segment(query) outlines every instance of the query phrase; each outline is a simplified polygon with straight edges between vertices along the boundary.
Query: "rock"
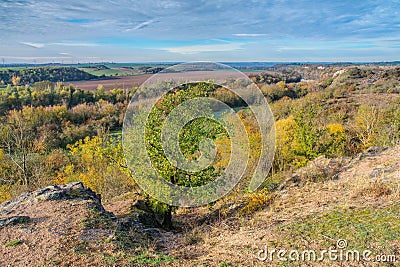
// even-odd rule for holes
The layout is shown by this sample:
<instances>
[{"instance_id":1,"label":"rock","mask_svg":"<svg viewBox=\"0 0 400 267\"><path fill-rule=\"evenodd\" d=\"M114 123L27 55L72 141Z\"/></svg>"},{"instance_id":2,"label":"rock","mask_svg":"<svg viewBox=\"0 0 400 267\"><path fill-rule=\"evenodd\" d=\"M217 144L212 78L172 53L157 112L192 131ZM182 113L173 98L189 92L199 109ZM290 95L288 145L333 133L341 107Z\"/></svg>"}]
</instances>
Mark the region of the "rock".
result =
<instances>
[{"instance_id":1,"label":"rock","mask_svg":"<svg viewBox=\"0 0 400 267\"><path fill-rule=\"evenodd\" d=\"M101 203L101 196L97 194L89 188L84 187L81 182L73 182L68 184L62 185L53 185L31 192L26 193L15 199L0 204L0 215L6 215L17 209L23 205L36 202L43 201L48 201L71 200L75 199L78 200L90 200L88 203L88 208L100 211L100 212L107 213L104 208ZM114 216L110 213L108 213L112 217Z\"/></svg>"},{"instance_id":2,"label":"rock","mask_svg":"<svg viewBox=\"0 0 400 267\"><path fill-rule=\"evenodd\" d=\"M145 228L147 229L143 229L142 231L150 236L150 237L155 238L161 238L162 236L161 232L162 232L160 228Z\"/></svg>"},{"instance_id":3,"label":"rock","mask_svg":"<svg viewBox=\"0 0 400 267\"><path fill-rule=\"evenodd\" d=\"M301 183L300 184L308 182L321 182L329 180L338 179L338 174L344 170L346 165L350 162L351 159L346 157L338 158L326 158L325 156L321 156L309 162L306 166L299 169L295 171L294 175L292 177L292 182L297 184Z\"/></svg>"},{"instance_id":4,"label":"rock","mask_svg":"<svg viewBox=\"0 0 400 267\"><path fill-rule=\"evenodd\" d=\"M369 147L366 151L366 154L373 155L375 155L384 151L388 149L387 147L371 146L373 147Z\"/></svg>"},{"instance_id":5,"label":"rock","mask_svg":"<svg viewBox=\"0 0 400 267\"><path fill-rule=\"evenodd\" d=\"M0 219L0 229L6 226L13 225L28 223L31 221L30 217L26 216L11 216L6 218Z\"/></svg>"},{"instance_id":6,"label":"rock","mask_svg":"<svg viewBox=\"0 0 400 267\"><path fill-rule=\"evenodd\" d=\"M128 231L134 228L137 229L143 229L144 227L137 219L129 216L121 218L118 219L117 230L120 231Z\"/></svg>"}]
</instances>

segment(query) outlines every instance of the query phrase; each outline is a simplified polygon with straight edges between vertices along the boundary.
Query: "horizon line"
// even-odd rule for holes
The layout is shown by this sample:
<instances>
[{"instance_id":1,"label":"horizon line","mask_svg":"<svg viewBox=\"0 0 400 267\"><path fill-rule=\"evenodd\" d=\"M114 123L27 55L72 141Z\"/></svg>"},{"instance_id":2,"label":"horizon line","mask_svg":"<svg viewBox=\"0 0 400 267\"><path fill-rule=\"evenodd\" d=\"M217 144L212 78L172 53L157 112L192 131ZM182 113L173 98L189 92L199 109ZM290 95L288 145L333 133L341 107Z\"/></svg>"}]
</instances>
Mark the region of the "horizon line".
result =
<instances>
[{"instance_id":1,"label":"horizon line","mask_svg":"<svg viewBox=\"0 0 400 267\"><path fill-rule=\"evenodd\" d=\"M379 61L138 61L124 62L110 61L88 62L67 63L59 62L32 63L13 62L0 64L4 66L15 65L33 65L31 66L40 65L84 65L107 64L177 64L195 62L204 62L228 64L241 63L253 63L286 64L359 64L394 63L400 63L400 59L398 60L393 60L389 61L385 60Z\"/></svg>"}]
</instances>

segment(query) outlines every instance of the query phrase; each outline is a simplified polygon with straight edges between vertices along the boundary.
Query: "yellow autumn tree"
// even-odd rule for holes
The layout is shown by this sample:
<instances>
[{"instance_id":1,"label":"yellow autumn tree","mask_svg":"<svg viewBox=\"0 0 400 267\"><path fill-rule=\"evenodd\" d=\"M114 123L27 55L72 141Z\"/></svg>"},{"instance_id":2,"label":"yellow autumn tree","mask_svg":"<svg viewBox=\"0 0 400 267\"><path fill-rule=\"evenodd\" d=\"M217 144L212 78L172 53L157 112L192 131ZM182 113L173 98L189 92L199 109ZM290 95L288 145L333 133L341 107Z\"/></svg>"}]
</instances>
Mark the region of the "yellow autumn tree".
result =
<instances>
[{"instance_id":1,"label":"yellow autumn tree","mask_svg":"<svg viewBox=\"0 0 400 267\"><path fill-rule=\"evenodd\" d=\"M370 147L373 143L374 139L378 133L378 127L380 122L381 116L380 110L377 106L361 105L358 109L355 119L354 129L358 138L361 142L364 149Z\"/></svg>"},{"instance_id":2,"label":"yellow autumn tree","mask_svg":"<svg viewBox=\"0 0 400 267\"><path fill-rule=\"evenodd\" d=\"M288 118L280 120L275 123L276 131L276 149L274 163L274 169L277 171L281 171L287 169L290 165L296 158L295 149L296 144L295 143L295 138L297 126L296 122L293 116L288 117Z\"/></svg>"},{"instance_id":3,"label":"yellow autumn tree","mask_svg":"<svg viewBox=\"0 0 400 267\"><path fill-rule=\"evenodd\" d=\"M0 184L0 202L3 202L8 200L11 199L10 189L9 186ZM3 178L3 176L7 176L8 174L5 169L5 166L2 165L5 163L5 157L4 152L1 148L0 150L0 178Z\"/></svg>"},{"instance_id":4,"label":"yellow autumn tree","mask_svg":"<svg viewBox=\"0 0 400 267\"><path fill-rule=\"evenodd\" d=\"M331 123L326 126L326 134L324 135L323 136L321 141L325 147L324 150L324 154L329 157L337 157L342 156L344 155L346 151L347 135L345 129L342 124L338 123Z\"/></svg>"},{"instance_id":5,"label":"yellow autumn tree","mask_svg":"<svg viewBox=\"0 0 400 267\"><path fill-rule=\"evenodd\" d=\"M12 84L15 86L19 85L21 78L21 77L13 75L11 79L12 80Z\"/></svg>"},{"instance_id":6,"label":"yellow autumn tree","mask_svg":"<svg viewBox=\"0 0 400 267\"><path fill-rule=\"evenodd\" d=\"M121 137L102 137L97 136L93 137L88 137L79 141L72 145L68 145L72 159L72 163L66 166L57 176L56 183L67 183L73 181L80 181L85 185L101 195L106 199L131 191L134 185L134 181L130 174L125 162L122 150Z\"/></svg>"}]
</instances>

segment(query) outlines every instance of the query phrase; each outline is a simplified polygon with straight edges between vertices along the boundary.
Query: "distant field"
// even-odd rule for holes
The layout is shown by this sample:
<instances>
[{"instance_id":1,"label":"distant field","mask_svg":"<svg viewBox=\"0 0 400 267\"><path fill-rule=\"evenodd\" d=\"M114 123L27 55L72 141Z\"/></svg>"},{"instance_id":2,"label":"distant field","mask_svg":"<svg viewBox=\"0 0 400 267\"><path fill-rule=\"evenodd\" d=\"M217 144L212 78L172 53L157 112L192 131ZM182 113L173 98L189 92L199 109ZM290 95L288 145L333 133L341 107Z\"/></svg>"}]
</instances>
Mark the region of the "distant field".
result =
<instances>
[{"instance_id":1,"label":"distant field","mask_svg":"<svg viewBox=\"0 0 400 267\"><path fill-rule=\"evenodd\" d=\"M112 64L85 65L77 67L81 70L89 73L96 76L105 76L109 77L116 76L128 76L144 74L155 73L170 66L171 65L156 65L150 64L150 65L122 63L116 63Z\"/></svg>"},{"instance_id":2,"label":"distant field","mask_svg":"<svg viewBox=\"0 0 400 267\"><path fill-rule=\"evenodd\" d=\"M122 72L118 70L112 69L107 69L101 70L86 68L81 68L81 70L82 70L96 76L113 76L122 74Z\"/></svg>"},{"instance_id":3,"label":"distant field","mask_svg":"<svg viewBox=\"0 0 400 267\"><path fill-rule=\"evenodd\" d=\"M141 74L137 71L132 69L120 68L105 69L85 68L80 68L80 70L84 71L96 76L129 76L139 74Z\"/></svg>"},{"instance_id":4,"label":"distant field","mask_svg":"<svg viewBox=\"0 0 400 267\"><path fill-rule=\"evenodd\" d=\"M114 88L128 88L140 85L154 74L142 74L140 75L117 77L108 79L87 81L82 81L67 83L72 85L78 88L91 91L96 90L99 85L102 85L106 90L110 90ZM194 71L196 72L174 73L160 73L156 76L161 78L159 79L181 78L189 75L196 80L201 81L210 77L210 76L219 77L221 78L226 77L226 72L204 71ZM254 72L248 72L248 74L254 74Z\"/></svg>"},{"instance_id":5,"label":"distant field","mask_svg":"<svg viewBox=\"0 0 400 267\"><path fill-rule=\"evenodd\" d=\"M138 86L148 79L151 75L152 74L141 74L143 75L128 76L111 78L107 79L100 80L84 81L80 81L67 83L65 84L70 84L74 86L75 87L85 90L91 91L95 91L99 85L102 85L105 89L106 90L110 90L114 88L129 88L134 86Z\"/></svg>"}]
</instances>

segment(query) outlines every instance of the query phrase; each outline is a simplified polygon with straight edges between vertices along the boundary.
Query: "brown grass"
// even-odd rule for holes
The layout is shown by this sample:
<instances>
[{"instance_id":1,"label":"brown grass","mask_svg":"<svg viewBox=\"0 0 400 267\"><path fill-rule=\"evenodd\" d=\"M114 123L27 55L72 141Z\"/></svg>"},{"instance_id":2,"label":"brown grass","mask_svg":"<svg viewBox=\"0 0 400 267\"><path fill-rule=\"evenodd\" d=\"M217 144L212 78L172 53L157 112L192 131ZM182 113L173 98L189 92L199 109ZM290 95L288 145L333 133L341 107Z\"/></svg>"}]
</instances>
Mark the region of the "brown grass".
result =
<instances>
[{"instance_id":1,"label":"brown grass","mask_svg":"<svg viewBox=\"0 0 400 267\"><path fill-rule=\"evenodd\" d=\"M332 242L333 238L326 235L318 235L318 242L313 244L309 241L288 236L288 227L301 221L305 218L333 212L337 210L345 209L384 208L389 204L400 203L398 191L400 183L398 168L398 157L400 150L400 146L375 155L366 155L360 160L354 162L347 167L343 166L340 170L335 170L338 179L320 179L302 184L295 183L287 185L282 191L276 192L274 200L260 211L254 211L250 214L222 216L217 220L196 225L196 211L192 210L190 214L194 216L185 217L185 211L178 218L191 227L168 237L170 245L165 251L181 260L179 266L219 266L226 263L230 266L269 266L267 262L257 260L255 254L267 244L278 246L290 241L287 245L291 247L306 247L317 248L318 244L325 241ZM197 211L197 217L203 217L211 213L202 208ZM381 169L383 174L376 180L370 180L375 173L377 168ZM332 262L310 264L303 266L332 266ZM231 201L230 206L239 205ZM218 205L211 212L218 210ZM258 192L255 202L260 196Z\"/></svg>"}]
</instances>

